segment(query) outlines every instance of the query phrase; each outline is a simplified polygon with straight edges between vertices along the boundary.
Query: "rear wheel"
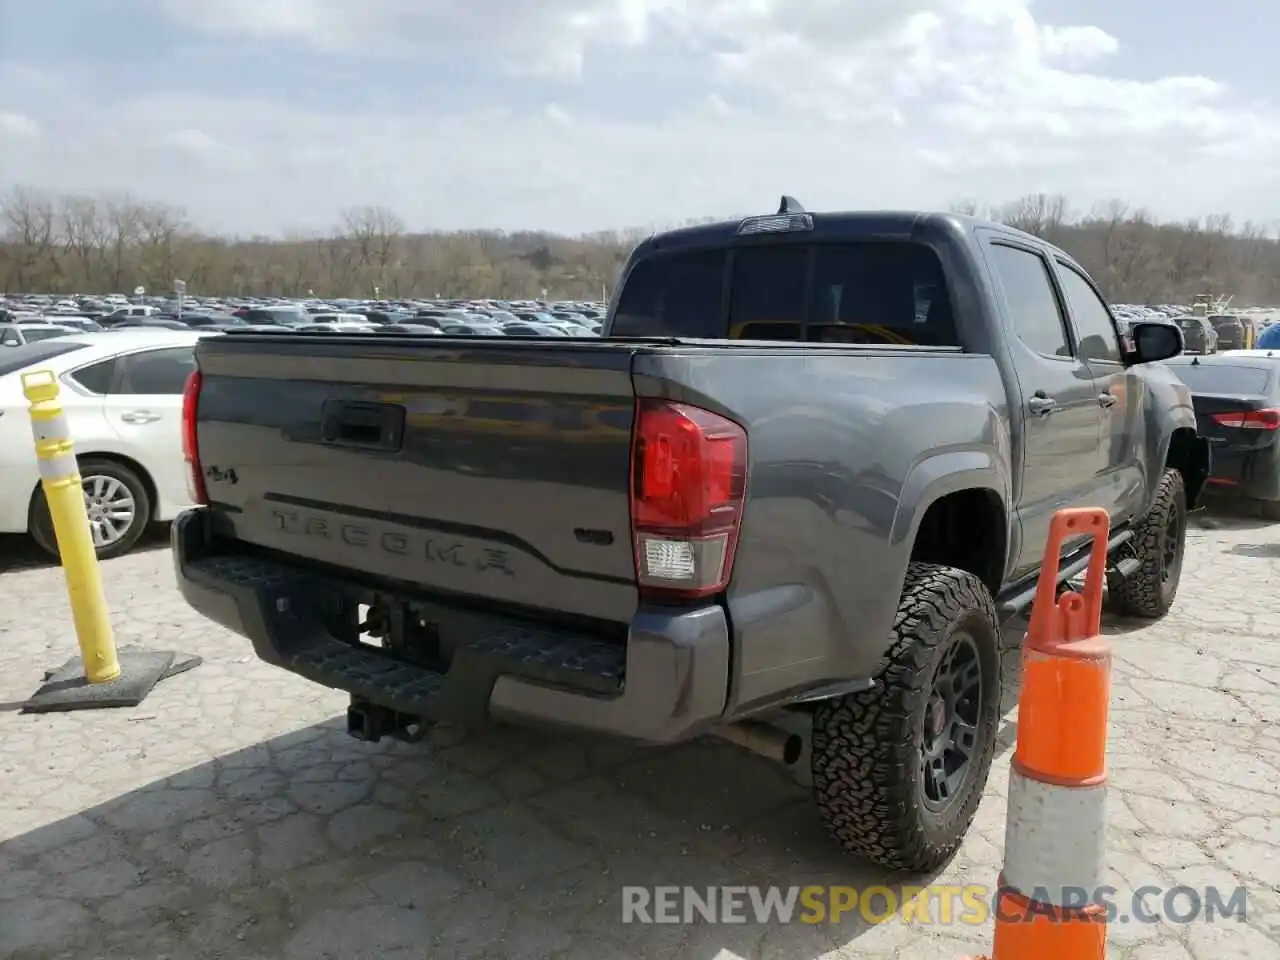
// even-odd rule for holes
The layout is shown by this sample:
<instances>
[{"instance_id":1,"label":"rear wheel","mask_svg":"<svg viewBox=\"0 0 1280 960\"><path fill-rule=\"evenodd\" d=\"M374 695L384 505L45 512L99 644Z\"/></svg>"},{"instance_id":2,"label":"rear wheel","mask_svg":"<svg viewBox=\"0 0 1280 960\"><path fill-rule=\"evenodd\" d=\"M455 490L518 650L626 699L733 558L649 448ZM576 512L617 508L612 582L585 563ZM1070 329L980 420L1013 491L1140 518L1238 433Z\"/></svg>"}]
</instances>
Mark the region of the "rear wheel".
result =
<instances>
[{"instance_id":1,"label":"rear wheel","mask_svg":"<svg viewBox=\"0 0 1280 960\"><path fill-rule=\"evenodd\" d=\"M979 806L993 757L1000 709L1001 645L997 614L988 591L976 577L962 570L934 564L911 563L894 627L889 663L874 690L852 694L819 704L813 718L812 762L815 799L822 817L843 848L892 869L928 873L945 863L959 847Z\"/></svg>"},{"instance_id":2,"label":"rear wheel","mask_svg":"<svg viewBox=\"0 0 1280 960\"><path fill-rule=\"evenodd\" d=\"M1182 569L1187 528L1187 514L1184 481L1180 471L1169 469L1162 476L1151 508L1135 529L1132 543L1134 552L1140 564L1140 568L1109 591L1109 605L1119 613L1150 619L1160 618L1167 613L1176 596Z\"/></svg>"},{"instance_id":3,"label":"rear wheel","mask_svg":"<svg viewBox=\"0 0 1280 960\"><path fill-rule=\"evenodd\" d=\"M147 486L133 470L113 461L90 457L81 459L79 464L92 540L99 560L122 555L132 549L144 532L151 518L152 506ZM43 489L39 487L33 496L30 512L29 527L32 537L41 548L57 559L59 555L52 519Z\"/></svg>"}]
</instances>

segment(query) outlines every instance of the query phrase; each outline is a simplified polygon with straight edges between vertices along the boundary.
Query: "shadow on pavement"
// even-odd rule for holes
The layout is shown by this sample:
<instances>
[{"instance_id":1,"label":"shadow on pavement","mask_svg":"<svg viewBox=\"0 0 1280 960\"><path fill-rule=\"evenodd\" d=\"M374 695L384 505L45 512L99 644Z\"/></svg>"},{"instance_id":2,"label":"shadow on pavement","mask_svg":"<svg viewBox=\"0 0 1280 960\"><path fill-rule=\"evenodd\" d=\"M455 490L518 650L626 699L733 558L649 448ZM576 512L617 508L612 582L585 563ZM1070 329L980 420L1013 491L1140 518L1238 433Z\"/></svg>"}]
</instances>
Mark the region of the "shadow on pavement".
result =
<instances>
[{"instance_id":1,"label":"shadow on pavement","mask_svg":"<svg viewBox=\"0 0 1280 960\"><path fill-rule=\"evenodd\" d=\"M0 538L0 574L56 567L60 564L39 548L31 538L25 535L3 534ZM141 538L131 553L164 548L169 545L169 529L167 525L154 525Z\"/></svg>"},{"instance_id":2,"label":"shadow on pavement","mask_svg":"<svg viewBox=\"0 0 1280 960\"><path fill-rule=\"evenodd\" d=\"M902 883L840 853L821 827L804 789L774 765L715 740L655 753L609 742L501 727L481 729L453 746L357 743L337 718L206 762L0 844L0 955L9 958L181 958L185 960L406 960L666 957L713 960L722 949L749 958L814 958L863 935L869 924L852 913L837 925L622 924L622 886L883 884L900 893ZM119 756L110 762L148 762Z\"/></svg>"},{"instance_id":3,"label":"shadow on pavement","mask_svg":"<svg viewBox=\"0 0 1280 960\"><path fill-rule=\"evenodd\" d=\"M1207 501L1203 507L1190 513L1188 517L1188 530L1217 530L1236 531L1265 529L1276 525L1276 521L1267 520L1259 516L1258 505L1214 498Z\"/></svg>"},{"instance_id":4,"label":"shadow on pavement","mask_svg":"<svg viewBox=\"0 0 1280 960\"><path fill-rule=\"evenodd\" d=\"M1269 543L1267 544L1237 544L1225 551L1230 554L1260 559L1280 559L1280 544Z\"/></svg>"}]
</instances>

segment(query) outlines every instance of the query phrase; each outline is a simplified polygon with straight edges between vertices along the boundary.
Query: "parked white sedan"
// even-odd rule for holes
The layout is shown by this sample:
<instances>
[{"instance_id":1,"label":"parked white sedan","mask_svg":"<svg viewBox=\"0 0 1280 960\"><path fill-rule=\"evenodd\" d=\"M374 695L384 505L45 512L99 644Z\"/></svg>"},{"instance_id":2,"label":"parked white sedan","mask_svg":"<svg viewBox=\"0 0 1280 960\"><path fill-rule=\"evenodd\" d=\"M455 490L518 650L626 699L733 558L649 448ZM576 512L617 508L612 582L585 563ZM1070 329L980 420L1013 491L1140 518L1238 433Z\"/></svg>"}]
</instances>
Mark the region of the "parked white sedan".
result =
<instances>
[{"instance_id":1,"label":"parked white sedan","mask_svg":"<svg viewBox=\"0 0 1280 960\"><path fill-rule=\"evenodd\" d=\"M40 483L26 400L21 385L21 373L47 369L57 376L80 467L94 544L100 558L114 557L130 550L151 522L169 522L189 504L181 435L182 394L187 376L194 367L193 349L199 338L221 334L163 329L143 329L108 333L76 333L0 351L0 533L29 533L46 552L58 555L51 519Z\"/></svg>"}]
</instances>

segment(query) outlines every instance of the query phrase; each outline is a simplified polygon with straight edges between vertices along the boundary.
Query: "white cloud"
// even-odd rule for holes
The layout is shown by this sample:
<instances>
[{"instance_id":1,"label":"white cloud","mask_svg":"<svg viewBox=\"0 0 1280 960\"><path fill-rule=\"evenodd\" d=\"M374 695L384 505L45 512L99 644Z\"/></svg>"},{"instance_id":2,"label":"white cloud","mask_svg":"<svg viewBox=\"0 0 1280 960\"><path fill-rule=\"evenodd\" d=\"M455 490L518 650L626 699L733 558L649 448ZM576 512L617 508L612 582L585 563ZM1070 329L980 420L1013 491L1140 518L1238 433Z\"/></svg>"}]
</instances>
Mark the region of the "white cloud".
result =
<instances>
[{"instance_id":1,"label":"white cloud","mask_svg":"<svg viewBox=\"0 0 1280 960\"><path fill-rule=\"evenodd\" d=\"M187 128L165 133L152 141L156 146L179 156L181 160L192 161L204 167L202 173L217 171L230 172L246 172L251 169L252 159L246 151L231 146L201 129Z\"/></svg>"},{"instance_id":2,"label":"white cloud","mask_svg":"<svg viewBox=\"0 0 1280 960\"><path fill-rule=\"evenodd\" d=\"M15 141L26 141L38 139L41 135L40 125L33 119L23 114L15 112L0 110L0 141L4 142Z\"/></svg>"},{"instance_id":3,"label":"white cloud","mask_svg":"<svg viewBox=\"0 0 1280 960\"><path fill-rule=\"evenodd\" d=\"M163 136L158 140L162 144L195 153L202 153L217 149L219 144L214 138L200 130L194 129L184 129Z\"/></svg>"},{"instance_id":4,"label":"white cloud","mask_svg":"<svg viewBox=\"0 0 1280 960\"><path fill-rule=\"evenodd\" d=\"M478 46L519 72L571 77L579 75L587 48L599 45L636 46L646 41L652 17L683 5L680 0L401 0L157 0L164 10L189 24L212 32L268 39L300 40L323 52L373 51L383 55L414 55L455 48L461 44Z\"/></svg>"},{"instance_id":5,"label":"white cloud","mask_svg":"<svg viewBox=\"0 0 1280 960\"><path fill-rule=\"evenodd\" d=\"M1270 160L1280 143L1280 106L1251 102L1213 78L1184 75L1141 81L1116 74L1136 53L1093 25L1038 23L1028 0L452 0L153 0L187 25L222 35L292 44L291 57L413 53L420 64L445 53L478 71L521 71L520 99L464 114L437 99L418 107L388 108L371 95L362 109L301 109L281 96L239 99L158 94L76 113L79 89L28 72L19 84L50 112L30 111L49 132L46 149L25 149L11 166L18 181L127 189L186 205L205 222L245 230L329 224L341 206L378 202L393 207L414 226L592 229L770 208L784 191L815 208L939 206L958 196L1000 201L1031 191L1062 192L1081 206L1115 195L1173 217L1228 209L1239 219L1280 220L1280 198ZM684 106L661 110L646 82L594 109L587 93L610 73L614 55L681 74ZM541 108L528 109L528 95L551 79ZM201 159L198 168L175 158L175 150ZM473 78L462 72L454 80L462 91Z\"/></svg>"},{"instance_id":6,"label":"white cloud","mask_svg":"<svg viewBox=\"0 0 1280 960\"><path fill-rule=\"evenodd\" d=\"M1119 51L1118 40L1094 26L1071 27L1041 26L1041 48L1046 58L1078 64L1084 64Z\"/></svg>"}]
</instances>

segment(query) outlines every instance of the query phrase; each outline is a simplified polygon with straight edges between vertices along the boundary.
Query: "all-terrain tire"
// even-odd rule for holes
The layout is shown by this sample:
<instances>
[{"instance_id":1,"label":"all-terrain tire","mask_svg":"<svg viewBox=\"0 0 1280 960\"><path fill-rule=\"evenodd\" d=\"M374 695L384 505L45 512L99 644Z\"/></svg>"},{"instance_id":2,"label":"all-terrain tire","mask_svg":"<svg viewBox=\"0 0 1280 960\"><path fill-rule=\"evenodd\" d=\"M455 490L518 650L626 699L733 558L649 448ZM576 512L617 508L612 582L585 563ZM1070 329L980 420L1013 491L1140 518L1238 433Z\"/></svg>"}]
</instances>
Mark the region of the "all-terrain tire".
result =
<instances>
[{"instance_id":1,"label":"all-terrain tire","mask_svg":"<svg viewBox=\"0 0 1280 960\"><path fill-rule=\"evenodd\" d=\"M1109 591L1109 605L1116 613L1155 620L1165 615L1175 599L1182 569L1187 528L1187 512L1184 479L1179 471L1168 468L1161 477L1151 508L1135 528L1131 543L1141 566L1134 574L1114 585ZM1171 563L1166 561L1166 549L1170 536L1177 538Z\"/></svg>"},{"instance_id":2,"label":"all-terrain tire","mask_svg":"<svg viewBox=\"0 0 1280 960\"><path fill-rule=\"evenodd\" d=\"M953 567L914 562L909 565L893 630L889 658L875 689L820 702L813 715L812 760L814 799L827 826L844 849L895 871L932 872L950 859L962 842L980 802L994 754L1000 707L1002 641L997 614L988 590L975 576ZM945 808L932 810L925 802L923 753L926 721L935 674L955 640L966 633L976 646L980 680L975 743L965 780Z\"/></svg>"},{"instance_id":3,"label":"all-terrain tire","mask_svg":"<svg viewBox=\"0 0 1280 960\"><path fill-rule=\"evenodd\" d=\"M79 459L79 471L82 477L104 476L117 480L127 488L135 506L134 519L120 539L96 549L98 560L110 559L128 553L143 535L151 521L153 508L147 486L136 472L113 460L90 456ZM30 535L39 547L56 560L59 554L53 522L42 486L35 491L30 504L28 526Z\"/></svg>"}]
</instances>

